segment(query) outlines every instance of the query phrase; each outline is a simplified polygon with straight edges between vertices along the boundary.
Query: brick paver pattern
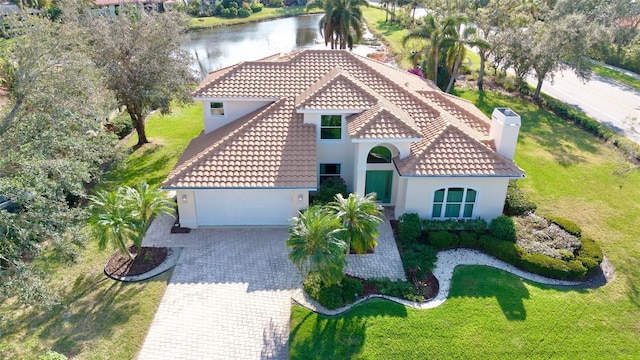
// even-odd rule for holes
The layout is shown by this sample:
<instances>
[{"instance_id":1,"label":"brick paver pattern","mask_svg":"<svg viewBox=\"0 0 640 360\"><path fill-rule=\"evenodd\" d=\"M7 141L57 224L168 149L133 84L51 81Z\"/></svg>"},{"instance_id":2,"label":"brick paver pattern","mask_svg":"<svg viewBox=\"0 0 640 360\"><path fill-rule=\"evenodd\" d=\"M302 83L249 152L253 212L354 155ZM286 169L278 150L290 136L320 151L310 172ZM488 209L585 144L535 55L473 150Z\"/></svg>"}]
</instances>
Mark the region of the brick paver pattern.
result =
<instances>
[{"instance_id":1,"label":"brick paver pattern","mask_svg":"<svg viewBox=\"0 0 640 360\"><path fill-rule=\"evenodd\" d=\"M183 249L137 359L287 359L291 300L292 293L301 287L302 278L287 256L288 250L285 245L288 234L287 227L259 228L221 228L192 230L190 234L170 234L169 229L173 220L154 221L144 240L144 246L182 247ZM375 277L404 278L401 262L387 219L380 227L380 238L375 254L363 255L350 255L347 273L365 277Z\"/></svg>"}]
</instances>

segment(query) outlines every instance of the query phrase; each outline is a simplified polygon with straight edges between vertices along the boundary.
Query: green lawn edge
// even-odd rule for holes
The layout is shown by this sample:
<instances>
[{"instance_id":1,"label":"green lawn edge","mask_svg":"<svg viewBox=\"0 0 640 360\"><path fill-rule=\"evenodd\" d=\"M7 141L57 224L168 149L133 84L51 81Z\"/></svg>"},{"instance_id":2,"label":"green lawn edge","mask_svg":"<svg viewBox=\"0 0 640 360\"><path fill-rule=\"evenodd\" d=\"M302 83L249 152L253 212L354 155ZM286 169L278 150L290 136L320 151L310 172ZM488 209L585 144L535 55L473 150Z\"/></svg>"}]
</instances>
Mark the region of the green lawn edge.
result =
<instances>
[{"instance_id":1,"label":"green lawn edge","mask_svg":"<svg viewBox=\"0 0 640 360\"><path fill-rule=\"evenodd\" d=\"M592 72L597 75L613 80L633 88L636 90L640 91L640 80L616 70L608 68L604 66L596 64L592 64Z\"/></svg>"},{"instance_id":2,"label":"green lawn edge","mask_svg":"<svg viewBox=\"0 0 640 360\"><path fill-rule=\"evenodd\" d=\"M235 25L251 23L282 18L311 14L322 12L322 9L312 9L307 13L305 10L305 6L287 6L289 7L275 8L264 7L262 11L254 14L246 18L232 18L230 19L217 16L208 17L192 18L189 24L189 31L195 31L214 28L218 27Z\"/></svg>"}]
</instances>

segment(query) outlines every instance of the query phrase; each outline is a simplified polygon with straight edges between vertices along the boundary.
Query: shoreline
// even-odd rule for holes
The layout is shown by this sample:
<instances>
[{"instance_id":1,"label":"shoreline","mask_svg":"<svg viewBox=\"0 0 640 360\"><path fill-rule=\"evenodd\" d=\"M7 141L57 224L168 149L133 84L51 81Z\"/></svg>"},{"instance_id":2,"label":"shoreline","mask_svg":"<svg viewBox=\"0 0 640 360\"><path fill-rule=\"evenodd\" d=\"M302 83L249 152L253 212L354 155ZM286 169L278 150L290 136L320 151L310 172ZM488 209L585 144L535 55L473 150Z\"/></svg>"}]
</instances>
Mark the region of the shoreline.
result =
<instances>
[{"instance_id":1,"label":"shoreline","mask_svg":"<svg viewBox=\"0 0 640 360\"><path fill-rule=\"evenodd\" d=\"M253 15L246 18L237 18L227 19L215 16L207 17L191 17L191 24L187 27L187 32L193 32L229 26L248 24L293 17L318 14L323 13L323 11L319 9L313 9L312 11L306 12L303 6L288 6L290 7L274 9L265 7L264 9L272 9L276 11L280 10L285 11L291 8L291 11L287 13L275 13L259 17ZM206 24L209 22L213 22L214 23Z\"/></svg>"}]
</instances>

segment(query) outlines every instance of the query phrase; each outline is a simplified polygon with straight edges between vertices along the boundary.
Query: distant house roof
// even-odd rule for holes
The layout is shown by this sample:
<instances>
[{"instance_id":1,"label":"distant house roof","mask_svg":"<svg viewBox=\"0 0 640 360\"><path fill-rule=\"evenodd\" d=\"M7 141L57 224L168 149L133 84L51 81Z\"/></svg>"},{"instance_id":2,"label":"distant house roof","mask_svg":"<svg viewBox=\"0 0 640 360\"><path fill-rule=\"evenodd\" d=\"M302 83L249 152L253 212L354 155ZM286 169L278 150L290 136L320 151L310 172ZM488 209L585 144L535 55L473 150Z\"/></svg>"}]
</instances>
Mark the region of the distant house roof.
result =
<instances>
[{"instance_id":1,"label":"distant house roof","mask_svg":"<svg viewBox=\"0 0 640 360\"><path fill-rule=\"evenodd\" d=\"M112 5L131 4L146 4L159 3L170 4L175 2L175 0L119 0L95 0L95 4L98 6L108 6Z\"/></svg>"},{"instance_id":2,"label":"distant house roof","mask_svg":"<svg viewBox=\"0 0 640 360\"><path fill-rule=\"evenodd\" d=\"M399 174L405 176L495 176L518 177L524 174L512 161L497 154L489 137L490 120L470 102L442 92L431 82L374 60L342 50L305 50L238 64L210 73L193 94L195 99L281 99L274 103L218 129L194 139L164 183L165 188L190 187L309 187L317 184L315 126L302 123L302 111L340 110L351 114L347 119L347 129L351 139L381 140L393 139L413 141L410 155L402 159L394 159Z\"/></svg>"},{"instance_id":3,"label":"distant house roof","mask_svg":"<svg viewBox=\"0 0 640 360\"><path fill-rule=\"evenodd\" d=\"M4 16L20 14L24 12L23 11L17 4L9 3L0 3L0 16ZM26 11L29 14L36 14L41 12L40 10L28 8Z\"/></svg>"}]
</instances>

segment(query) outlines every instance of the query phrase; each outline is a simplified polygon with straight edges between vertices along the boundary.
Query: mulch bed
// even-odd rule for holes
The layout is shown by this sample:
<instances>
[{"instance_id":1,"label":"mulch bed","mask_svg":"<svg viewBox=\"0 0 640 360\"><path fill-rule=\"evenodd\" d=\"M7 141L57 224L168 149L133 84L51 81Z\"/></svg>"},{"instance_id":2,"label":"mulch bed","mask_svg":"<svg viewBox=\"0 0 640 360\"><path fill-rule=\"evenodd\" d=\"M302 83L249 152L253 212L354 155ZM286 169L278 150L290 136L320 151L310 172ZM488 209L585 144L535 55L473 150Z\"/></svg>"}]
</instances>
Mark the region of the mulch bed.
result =
<instances>
[{"instance_id":1,"label":"mulch bed","mask_svg":"<svg viewBox=\"0 0 640 360\"><path fill-rule=\"evenodd\" d=\"M435 297L439 290L439 283L436 277L429 271L421 282L425 286L423 287L424 291L421 295L424 296L425 301L429 300ZM369 295L382 294L378 288L373 284L364 279L359 278L348 275L345 276L349 277L354 278L362 283L363 287L363 292L360 297L365 297Z\"/></svg>"},{"instance_id":2,"label":"mulch bed","mask_svg":"<svg viewBox=\"0 0 640 360\"><path fill-rule=\"evenodd\" d=\"M168 254L168 248L154 247L142 247L140 250L140 254L137 253L137 248L132 245L129 249L129 251L136 256L132 261L127 254L116 253L110 257L105 266L104 270L107 275L113 277L121 277L138 275L143 274L155 268L164 262Z\"/></svg>"}]
</instances>

